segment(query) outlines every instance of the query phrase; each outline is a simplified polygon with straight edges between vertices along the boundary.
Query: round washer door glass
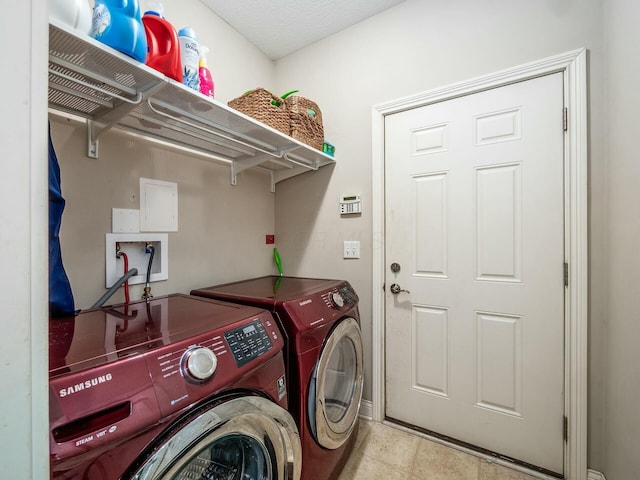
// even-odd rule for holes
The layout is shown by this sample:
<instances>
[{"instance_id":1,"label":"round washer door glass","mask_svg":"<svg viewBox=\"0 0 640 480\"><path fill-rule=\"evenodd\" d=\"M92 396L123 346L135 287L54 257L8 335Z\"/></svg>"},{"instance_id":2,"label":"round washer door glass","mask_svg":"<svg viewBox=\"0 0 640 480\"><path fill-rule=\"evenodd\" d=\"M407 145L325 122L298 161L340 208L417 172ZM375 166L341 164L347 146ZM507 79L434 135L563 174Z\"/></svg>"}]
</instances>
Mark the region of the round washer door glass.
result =
<instances>
[{"instance_id":1,"label":"round washer door glass","mask_svg":"<svg viewBox=\"0 0 640 480\"><path fill-rule=\"evenodd\" d=\"M206 480L242 480L246 479L259 480L268 480L272 479L270 457L263 444L258 440L248 435L230 434L216 439L191 455L183 458L178 462L179 468L169 477L178 480L189 480L193 479Z\"/></svg>"},{"instance_id":2,"label":"round washer door glass","mask_svg":"<svg viewBox=\"0 0 640 480\"><path fill-rule=\"evenodd\" d=\"M206 407L194 412L189 419L168 429L169 435L157 439L137 470L131 478L138 480L184 480L188 479L211 480L299 480L301 471L301 449L298 431L294 421L290 414L271 401L260 397L240 397L211 407Z\"/></svg>"},{"instance_id":3,"label":"round washer door glass","mask_svg":"<svg viewBox=\"0 0 640 480\"><path fill-rule=\"evenodd\" d=\"M317 441L326 448L334 449L340 447L348 438L356 424L363 388L363 355L362 340L359 325L353 318L345 318L331 332L320 355L310 390L309 411L312 428Z\"/></svg>"}]
</instances>

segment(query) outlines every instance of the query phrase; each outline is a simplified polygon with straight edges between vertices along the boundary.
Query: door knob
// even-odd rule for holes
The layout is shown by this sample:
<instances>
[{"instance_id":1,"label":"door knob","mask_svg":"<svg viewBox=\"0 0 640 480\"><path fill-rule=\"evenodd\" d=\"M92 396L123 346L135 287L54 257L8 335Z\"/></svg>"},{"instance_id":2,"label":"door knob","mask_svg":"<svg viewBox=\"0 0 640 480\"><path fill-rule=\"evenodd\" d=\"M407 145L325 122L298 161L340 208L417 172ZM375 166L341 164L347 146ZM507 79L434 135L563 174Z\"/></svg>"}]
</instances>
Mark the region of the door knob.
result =
<instances>
[{"instance_id":1,"label":"door knob","mask_svg":"<svg viewBox=\"0 0 640 480\"><path fill-rule=\"evenodd\" d=\"M399 285L394 283L394 284L391 285L390 288L391 293L395 295L401 293L401 292L410 293L408 290L402 289Z\"/></svg>"}]
</instances>

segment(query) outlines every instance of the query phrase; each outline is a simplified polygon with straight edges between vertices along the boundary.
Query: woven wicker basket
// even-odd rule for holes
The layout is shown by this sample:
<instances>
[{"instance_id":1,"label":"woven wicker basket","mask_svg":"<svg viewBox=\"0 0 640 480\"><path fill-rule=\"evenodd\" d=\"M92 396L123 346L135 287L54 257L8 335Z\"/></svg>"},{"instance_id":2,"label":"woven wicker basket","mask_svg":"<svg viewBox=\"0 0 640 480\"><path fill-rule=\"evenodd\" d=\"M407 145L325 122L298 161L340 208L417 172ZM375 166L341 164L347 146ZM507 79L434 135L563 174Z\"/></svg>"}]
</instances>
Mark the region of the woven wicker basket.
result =
<instances>
[{"instance_id":1,"label":"woven wicker basket","mask_svg":"<svg viewBox=\"0 0 640 480\"><path fill-rule=\"evenodd\" d=\"M228 102L230 107L243 113L289 136L289 128L290 120L288 110L288 105L280 98L263 88L256 88Z\"/></svg>"},{"instance_id":2,"label":"woven wicker basket","mask_svg":"<svg viewBox=\"0 0 640 480\"><path fill-rule=\"evenodd\" d=\"M324 135L323 124L321 111L316 103L304 97L298 96L288 96L285 101L288 107L290 120L290 130L289 135L293 138L299 141L319 150L323 149ZM316 115L309 114L314 111Z\"/></svg>"}]
</instances>

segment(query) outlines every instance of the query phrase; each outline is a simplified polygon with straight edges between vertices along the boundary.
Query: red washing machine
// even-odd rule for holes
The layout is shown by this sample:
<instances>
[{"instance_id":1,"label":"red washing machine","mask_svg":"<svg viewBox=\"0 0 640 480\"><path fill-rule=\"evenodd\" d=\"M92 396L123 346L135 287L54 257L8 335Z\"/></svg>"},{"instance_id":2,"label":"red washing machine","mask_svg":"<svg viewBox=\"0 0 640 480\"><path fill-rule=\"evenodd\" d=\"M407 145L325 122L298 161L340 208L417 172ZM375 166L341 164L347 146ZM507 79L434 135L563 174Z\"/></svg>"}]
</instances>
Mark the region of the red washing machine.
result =
<instances>
[{"instance_id":1,"label":"red washing machine","mask_svg":"<svg viewBox=\"0 0 640 480\"><path fill-rule=\"evenodd\" d=\"M301 445L295 421L288 412L282 335L271 314L265 310L184 295L176 294L135 303L85 311L72 318L50 320L50 455L51 478L58 479L114 480L119 479L284 480L299 479L301 467Z\"/></svg>"},{"instance_id":2,"label":"red washing machine","mask_svg":"<svg viewBox=\"0 0 640 480\"><path fill-rule=\"evenodd\" d=\"M346 281L269 276L196 290L191 294L270 309L288 337L286 347L288 388L290 396L290 410L297 422L302 441L302 479L307 480L323 480L337 478L351 451L356 437L358 416L363 386L363 350L359 323L358 298L352 287Z\"/></svg>"}]
</instances>

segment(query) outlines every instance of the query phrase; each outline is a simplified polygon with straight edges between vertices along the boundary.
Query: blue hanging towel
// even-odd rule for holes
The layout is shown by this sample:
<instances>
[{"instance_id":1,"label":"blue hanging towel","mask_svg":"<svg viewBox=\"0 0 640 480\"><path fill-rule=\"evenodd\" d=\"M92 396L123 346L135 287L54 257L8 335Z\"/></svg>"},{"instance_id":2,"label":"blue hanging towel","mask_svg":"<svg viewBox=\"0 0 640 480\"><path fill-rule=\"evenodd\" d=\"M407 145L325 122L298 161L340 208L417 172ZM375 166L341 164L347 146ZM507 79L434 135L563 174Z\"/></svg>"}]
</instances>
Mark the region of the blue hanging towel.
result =
<instances>
[{"instance_id":1,"label":"blue hanging towel","mask_svg":"<svg viewBox=\"0 0 640 480\"><path fill-rule=\"evenodd\" d=\"M75 314L74 300L69 280L64 269L59 238L60 228L65 202L61 192L60 171L58 160L52 143L49 124L48 156L49 160L49 316L54 317L68 316Z\"/></svg>"}]
</instances>

